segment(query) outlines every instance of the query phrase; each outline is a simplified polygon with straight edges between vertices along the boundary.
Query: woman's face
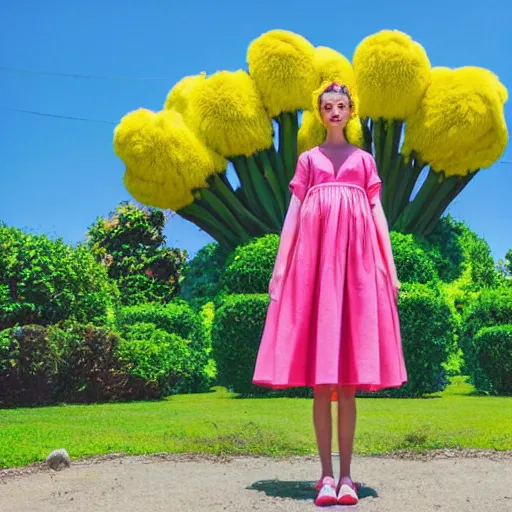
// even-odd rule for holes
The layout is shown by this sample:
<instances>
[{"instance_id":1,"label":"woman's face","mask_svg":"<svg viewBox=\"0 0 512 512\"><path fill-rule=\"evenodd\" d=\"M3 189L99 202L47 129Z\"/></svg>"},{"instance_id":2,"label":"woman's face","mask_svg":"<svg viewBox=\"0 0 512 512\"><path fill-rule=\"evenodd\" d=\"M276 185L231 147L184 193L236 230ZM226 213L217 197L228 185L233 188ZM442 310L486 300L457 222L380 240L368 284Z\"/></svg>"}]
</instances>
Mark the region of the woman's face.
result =
<instances>
[{"instance_id":1,"label":"woman's face","mask_svg":"<svg viewBox=\"0 0 512 512\"><path fill-rule=\"evenodd\" d=\"M322 94L320 102L320 111L323 123L326 128L335 127L344 128L352 113L352 109L349 98L345 94L336 92L330 92Z\"/></svg>"}]
</instances>

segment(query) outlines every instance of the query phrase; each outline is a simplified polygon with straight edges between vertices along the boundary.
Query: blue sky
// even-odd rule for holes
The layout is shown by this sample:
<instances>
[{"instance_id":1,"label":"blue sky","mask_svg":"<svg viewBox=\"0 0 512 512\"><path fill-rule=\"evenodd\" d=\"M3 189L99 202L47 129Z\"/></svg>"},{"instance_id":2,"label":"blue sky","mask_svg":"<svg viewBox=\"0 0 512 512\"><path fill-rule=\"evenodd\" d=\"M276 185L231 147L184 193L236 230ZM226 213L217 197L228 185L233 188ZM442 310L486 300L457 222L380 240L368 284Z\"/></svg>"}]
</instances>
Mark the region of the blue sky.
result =
<instances>
[{"instance_id":1,"label":"blue sky","mask_svg":"<svg viewBox=\"0 0 512 512\"><path fill-rule=\"evenodd\" d=\"M0 12L0 67L63 73L116 77L161 78L166 80L142 80L84 79L0 70L0 220L35 233L44 233L74 243L83 240L87 228L97 216L106 216L120 201L130 199L122 184L123 166L111 150L113 125L36 116L5 110L17 109L117 123L124 114L139 107L160 110L169 89L183 76L204 71L211 73L223 69L234 70L245 67L245 55L248 44L266 30L281 28L300 33L316 45L330 46L351 59L355 47L364 37L382 29L398 29L408 33L425 47L433 65L454 67L473 65L485 67L496 73L507 87L512 91L512 70L510 66L512 3L508 0L488 0L484 3L471 0L415 2L402 0L351 2L319 2L264 0L253 2L216 1L174 2L158 0L111 0L107 1L19 0L1 3ZM512 210L510 203L512 184L512 165L498 163L475 178L449 210L456 218L464 220L490 243L495 258L503 257L512 244ZM169 223L166 229L169 245L183 247L193 254L211 239L193 225L176 216ZM507 123L511 128L512 112L510 102L506 106ZM508 148L502 160L512 162L512 153Z\"/></svg>"}]
</instances>

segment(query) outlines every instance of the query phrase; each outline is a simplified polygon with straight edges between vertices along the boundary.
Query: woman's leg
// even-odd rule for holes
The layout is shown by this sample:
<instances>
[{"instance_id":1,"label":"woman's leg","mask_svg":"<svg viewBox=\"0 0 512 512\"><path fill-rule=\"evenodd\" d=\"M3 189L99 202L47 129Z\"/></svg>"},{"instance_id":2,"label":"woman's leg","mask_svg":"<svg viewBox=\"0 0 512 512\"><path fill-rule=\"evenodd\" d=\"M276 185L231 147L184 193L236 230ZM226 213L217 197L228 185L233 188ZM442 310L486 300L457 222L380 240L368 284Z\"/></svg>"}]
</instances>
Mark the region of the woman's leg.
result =
<instances>
[{"instance_id":1,"label":"woman's leg","mask_svg":"<svg viewBox=\"0 0 512 512\"><path fill-rule=\"evenodd\" d=\"M322 469L322 478L328 476L333 477L332 456L332 426L331 403L331 390L329 386L320 386L314 389L313 418L317 443Z\"/></svg>"},{"instance_id":2,"label":"woman's leg","mask_svg":"<svg viewBox=\"0 0 512 512\"><path fill-rule=\"evenodd\" d=\"M354 438L356 423L356 412L355 387L340 387L338 390L338 435L340 462L340 482L345 483L342 479L351 480L351 466Z\"/></svg>"}]
</instances>

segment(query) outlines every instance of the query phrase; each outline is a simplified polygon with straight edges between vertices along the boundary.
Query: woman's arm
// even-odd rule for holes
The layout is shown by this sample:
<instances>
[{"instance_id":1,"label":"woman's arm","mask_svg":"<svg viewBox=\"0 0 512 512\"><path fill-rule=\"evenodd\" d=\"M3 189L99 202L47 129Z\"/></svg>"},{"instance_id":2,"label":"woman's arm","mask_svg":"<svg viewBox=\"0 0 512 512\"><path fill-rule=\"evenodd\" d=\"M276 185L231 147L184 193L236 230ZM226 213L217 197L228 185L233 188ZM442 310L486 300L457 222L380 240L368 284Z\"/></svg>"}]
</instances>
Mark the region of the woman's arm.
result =
<instances>
[{"instance_id":1,"label":"woman's arm","mask_svg":"<svg viewBox=\"0 0 512 512\"><path fill-rule=\"evenodd\" d=\"M372 208L372 212L374 219L379 244L387 270L391 279L396 295L400 287L393 255L388 224L380 199L375 199Z\"/></svg>"},{"instance_id":2,"label":"woman's arm","mask_svg":"<svg viewBox=\"0 0 512 512\"><path fill-rule=\"evenodd\" d=\"M269 286L269 295L272 300L278 300L280 297L285 273L289 263L289 259L294 247L298 232L300 214L301 202L295 195L292 195L281 233L279 247L272 276Z\"/></svg>"}]
</instances>

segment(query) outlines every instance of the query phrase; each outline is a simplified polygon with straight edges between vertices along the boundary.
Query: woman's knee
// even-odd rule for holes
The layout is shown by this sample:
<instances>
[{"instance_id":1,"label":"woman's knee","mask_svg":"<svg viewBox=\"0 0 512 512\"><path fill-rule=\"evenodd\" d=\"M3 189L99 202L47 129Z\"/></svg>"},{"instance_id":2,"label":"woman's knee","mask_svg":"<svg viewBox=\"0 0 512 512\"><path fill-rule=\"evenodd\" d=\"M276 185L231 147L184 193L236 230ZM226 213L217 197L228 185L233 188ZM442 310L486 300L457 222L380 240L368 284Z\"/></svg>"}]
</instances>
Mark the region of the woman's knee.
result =
<instances>
[{"instance_id":1,"label":"woman's knee","mask_svg":"<svg viewBox=\"0 0 512 512\"><path fill-rule=\"evenodd\" d=\"M337 391L338 393L338 399L339 401L350 400L354 399L356 392L356 387L354 386L340 386Z\"/></svg>"},{"instance_id":2,"label":"woman's knee","mask_svg":"<svg viewBox=\"0 0 512 512\"><path fill-rule=\"evenodd\" d=\"M324 400L331 399L332 391L332 386L330 385L319 385L314 387L313 394L315 399Z\"/></svg>"}]
</instances>

